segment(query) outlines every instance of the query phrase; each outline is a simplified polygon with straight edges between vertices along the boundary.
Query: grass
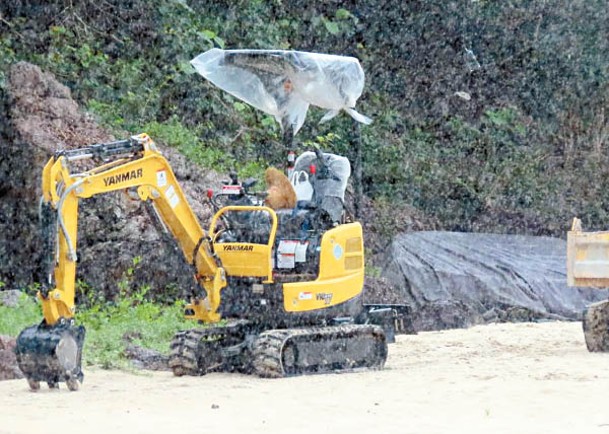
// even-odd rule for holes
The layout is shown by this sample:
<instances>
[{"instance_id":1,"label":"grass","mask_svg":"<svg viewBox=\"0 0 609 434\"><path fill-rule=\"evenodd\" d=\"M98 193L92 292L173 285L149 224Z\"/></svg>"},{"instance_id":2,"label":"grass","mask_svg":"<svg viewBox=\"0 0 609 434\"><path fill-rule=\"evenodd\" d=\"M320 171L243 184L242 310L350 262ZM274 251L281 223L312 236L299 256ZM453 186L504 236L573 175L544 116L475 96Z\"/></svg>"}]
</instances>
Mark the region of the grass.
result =
<instances>
[{"instance_id":1,"label":"grass","mask_svg":"<svg viewBox=\"0 0 609 434\"><path fill-rule=\"evenodd\" d=\"M195 322L183 318L183 306L182 302L167 306L143 300L137 294L125 297L116 303L98 303L77 313L77 323L84 325L86 329L86 335L83 353L83 366L96 366L106 369L129 369L129 361L122 355L125 344L124 335L130 335L134 344L159 351L165 354L169 352L169 344L174 334L180 330L195 327ZM40 305L33 297L23 296L16 308L0 307L0 335L17 336L21 330L42 320Z\"/></svg>"},{"instance_id":2,"label":"grass","mask_svg":"<svg viewBox=\"0 0 609 434\"><path fill-rule=\"evenodd\" d=\"M21 330L27 327L40 322L42 318L40 306L35 302L33 298L23 295L19 301L17 307L7 307L3 305L0 305L0 335L17 336Z\"/></svg>"}]
</instances>

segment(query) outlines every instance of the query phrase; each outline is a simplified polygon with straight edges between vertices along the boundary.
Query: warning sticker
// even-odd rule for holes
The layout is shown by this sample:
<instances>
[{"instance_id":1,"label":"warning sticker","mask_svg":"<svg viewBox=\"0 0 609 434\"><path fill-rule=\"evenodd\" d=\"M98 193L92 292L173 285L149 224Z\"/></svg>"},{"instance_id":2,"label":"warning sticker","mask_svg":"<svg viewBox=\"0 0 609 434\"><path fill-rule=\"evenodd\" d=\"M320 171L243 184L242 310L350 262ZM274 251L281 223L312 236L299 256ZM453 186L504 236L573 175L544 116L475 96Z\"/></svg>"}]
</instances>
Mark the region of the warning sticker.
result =
<instances>
[{"instance_id":1,"label":"warning sticker","mask_svg":"<svg viewBox=\"0 0 609 434\"><path fill-rule=\"evenodd\" d=\"M222 188L222 192L223 194L232 195L240 195L242 189L241 185L223 185Z\"/></svg>"},{"instance_id":2,"label":"warning sticker","mask_svg":"<svg viewBox=\"0 0 609 434\"><path fill-rule=\"evenodd\" d=\"M172 209L176 207L179 204L180 200L173 186L169 186L165 192L166 197Z\"/></svg>"},{"instance_id":3,"label":"warning sticker","mask_svg":"<svg viewBox=\"0 0 609 434\"><path fill-rule=\"evenodd\" d=\"M277 268L288 269L293 269L295 266L295 254L298 243L298 241L294 240L280 240L277 253Z\"/></svg>"},{"instance_id":4,"label":"warning sticker","mask_svg":"<svg viewBox=\"0 0 609 434\"><path fill-rule=\"evenodd\" d=\"M309 300L313 298L313 294L310 292L300 292L298 297L300 301L301 300Z\"/></svg>"},{"instance_id":5,"label":"warning sticker","mask_svg":"<svg viewBox=\"0 0 609 434\"><path fill-rule=\"evenodd\" d=\"M165 170L160 170L158 171L157 172L157 186L162 187L164 187L166 184L167 186L167 174Z\"/></svg>"}]
</instances>

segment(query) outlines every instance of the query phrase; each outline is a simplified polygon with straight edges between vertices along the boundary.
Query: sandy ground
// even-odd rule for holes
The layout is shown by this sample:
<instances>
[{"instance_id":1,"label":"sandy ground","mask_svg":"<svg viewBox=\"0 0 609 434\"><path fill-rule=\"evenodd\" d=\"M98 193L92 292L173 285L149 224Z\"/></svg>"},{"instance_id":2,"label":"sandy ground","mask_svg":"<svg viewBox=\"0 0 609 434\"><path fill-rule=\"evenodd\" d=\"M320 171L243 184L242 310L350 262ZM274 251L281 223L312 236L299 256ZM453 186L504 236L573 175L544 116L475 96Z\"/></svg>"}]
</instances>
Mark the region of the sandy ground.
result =
<instances>
[{"instance_id":1,"label":"sandy ground","mask_svg":"<svg viewBox=\"0 0 609 434\"><path fill-rule=\"evenodd\" d=\"M609 391L609 354L590 354L585 347L580 323L536 323L480 326L466 330L421 333L415 336L400 336L397 343L391 346L385 370L270 380L235 374L212 374L202 377L175 378L169 373L138 374L88 369L81 391L72 394L64 387L59 391L30 392L24 380L0 382L0 433L175 433L449 433L609 433L609 413L605 404Z\"/></svg>"}]
</instances>

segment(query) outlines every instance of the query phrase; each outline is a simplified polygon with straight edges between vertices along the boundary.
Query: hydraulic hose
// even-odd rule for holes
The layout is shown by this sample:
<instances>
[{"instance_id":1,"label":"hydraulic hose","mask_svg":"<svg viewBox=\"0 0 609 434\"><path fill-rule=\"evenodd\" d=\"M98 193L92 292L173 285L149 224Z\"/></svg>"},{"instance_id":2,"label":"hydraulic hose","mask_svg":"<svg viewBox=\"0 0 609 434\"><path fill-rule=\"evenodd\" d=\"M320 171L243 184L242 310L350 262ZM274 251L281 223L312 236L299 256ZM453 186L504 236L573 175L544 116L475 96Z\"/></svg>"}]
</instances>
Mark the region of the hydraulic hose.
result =
<instances>
[{"instance_id":1,"label":"hydraulic hose","mask_svg":"<svg viewBox=\"0 0 609 434\"><path fill-rule=\"evenodd\" d=\"M76 188L83 184L85 179L84 178L75 182L66 189L61 196L57 206L57 210L58 220L60 227L65 238L68 248L68 256L72 261L76 262L77 258L76 252L74 247L70 236L63 220L62 213L62 208L66 197Z\"/></svg>"}]
</instances>

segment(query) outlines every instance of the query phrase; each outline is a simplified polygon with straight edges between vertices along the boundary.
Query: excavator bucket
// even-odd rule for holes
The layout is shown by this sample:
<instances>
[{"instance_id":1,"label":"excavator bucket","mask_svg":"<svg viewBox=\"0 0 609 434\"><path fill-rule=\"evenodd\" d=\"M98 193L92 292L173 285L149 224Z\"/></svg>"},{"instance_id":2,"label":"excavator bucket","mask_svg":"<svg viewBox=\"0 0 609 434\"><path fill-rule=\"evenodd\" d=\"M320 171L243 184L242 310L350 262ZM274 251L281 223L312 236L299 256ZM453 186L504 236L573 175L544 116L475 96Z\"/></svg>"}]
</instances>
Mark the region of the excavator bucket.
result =
<instances>
[{"instance_id":1,"label":"excavator bucket","mask_svg":"<svg viewBox=\"0 0 609 434\"><path fill-rule=\"evenodd\" d=\"M45 380L50 388L57 388L59 382L65 381L70 390L77 390L80 382L84 379L81 368L82 352L85 334L85 328L67 323L49 326L44 323L26 328L18 336L15 351L19 367L27 379L31 389L37 391L40 387L40 382Z\"/></svg>"}]
</instances>

